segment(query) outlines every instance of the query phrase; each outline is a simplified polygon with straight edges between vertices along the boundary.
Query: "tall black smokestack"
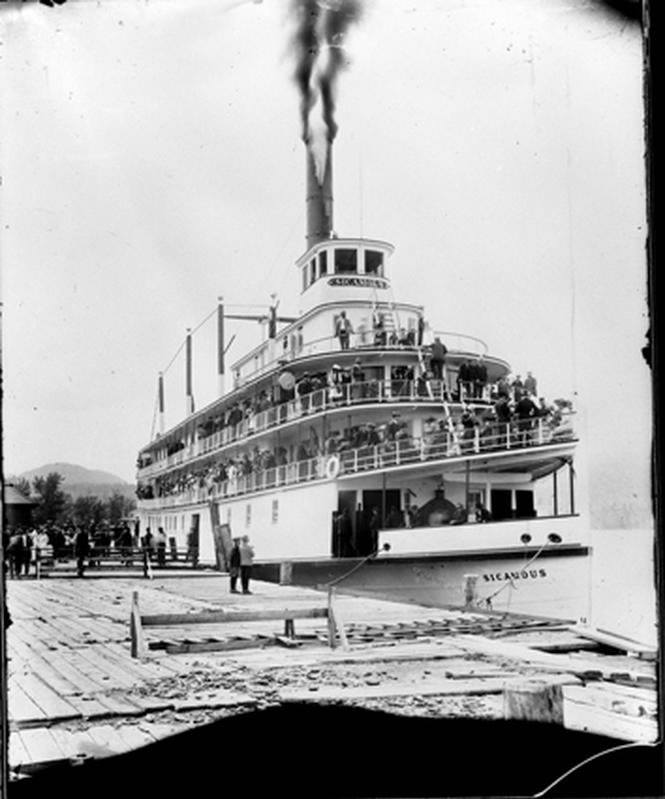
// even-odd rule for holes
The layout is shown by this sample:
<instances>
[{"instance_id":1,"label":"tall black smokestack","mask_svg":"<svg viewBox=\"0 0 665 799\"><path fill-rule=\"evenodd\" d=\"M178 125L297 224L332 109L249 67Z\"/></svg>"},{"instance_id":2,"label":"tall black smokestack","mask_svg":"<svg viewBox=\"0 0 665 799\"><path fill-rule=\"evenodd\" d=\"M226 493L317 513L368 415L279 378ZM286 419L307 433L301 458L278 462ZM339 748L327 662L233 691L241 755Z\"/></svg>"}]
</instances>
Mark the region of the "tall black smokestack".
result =
<instances>
[{"instance_id":1,"label":"tall black smokestack","mask_svg":"<svg viewBox=\"0 0 665 799\"><path fill-rule=\"evenodd\" d=\"M308 146L306 151L307 167L306 172L307 178L307 193L306 197L307 213L307 245L308 249L320 241L329 239L333 229L333 202L332 179L332 145L328 141L325 157L325 165L323 179L319 181L315 156Z\"/></svg>"}]
</instances>

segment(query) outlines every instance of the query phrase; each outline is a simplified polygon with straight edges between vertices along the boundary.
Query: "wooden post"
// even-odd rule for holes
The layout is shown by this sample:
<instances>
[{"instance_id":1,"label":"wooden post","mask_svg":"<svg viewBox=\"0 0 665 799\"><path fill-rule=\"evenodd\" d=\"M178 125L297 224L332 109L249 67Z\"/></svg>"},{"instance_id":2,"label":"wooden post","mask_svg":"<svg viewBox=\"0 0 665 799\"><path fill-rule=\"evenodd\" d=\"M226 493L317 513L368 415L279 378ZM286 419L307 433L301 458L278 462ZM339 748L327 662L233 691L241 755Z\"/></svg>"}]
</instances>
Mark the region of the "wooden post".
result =
<instances>
[{"instance_id":1,"label":"wooden post","mask_svg":"<svg viewBox=\"0 0 665 799\"><path fill-rule=\"evenodd\" d=\"M504 702L504 718L546 722L563 725L563 697L561 685L542 683L544 684L528 684L506 687L503 694Z\"/></svg>"},{"instance_id":2,"label":"wooden post","mask_svg":"<svg viewBox=\"0 0 665 799\"><path fill-rule=\"evenodd\" d=\"M575 513L575 506L574 483L574 472L572 463L572 459L568 462L569 474L569 489L570 507L570 511L571 515Z\"/></svg>"},{"instance_id":3,"label":"wooden post","mask_svg":"<svg viewBox=\"0 0 665 799\"><path fill-rule=\"evenodd\" d=\"M558 497L557 474L556 469L553 473L553 515L558 517Z\"/></svg>"},{"instance_id":4,"label":"wooden post","mask_svg":"<svg viewBox=\"0 0 665 799\"><path fill-rule=\"evenodd\" d=\"M338 611L333 606L334 587L328 587L328 634L330 647L334 649L337 645L337 635L339 635L341 645L343 650L349 650L348 640L345 633L343 621Z\"/></svg>"},{"instance_id":5,"label":"wooden post","mask_svg":"<svg viewBox=\"0 0 665 799\"><path fill-rule=\"evenodd\" d=\"M332 608L333 587L328 587L328 603L327 607L328 615L327 622L328 636L328 640L330 648L336 648L337 643L336 642L334 618Z\"/></svg>"},{"instance_id":6,"label":"wooden post","mask_svg":"<svg viewBox=\"0 0 665 799\"><path fill-rule=\"evenodd\" d=\"M464 603L466 608L474 607L477 603L477 582L479 578L479 574L464 574Z\"/></svg>"},{"instance_id":7,"label":"wooden post","mask_svg":"<svg viewBox=\"0 0 665 799\"><path fill-rule=\"evenodd\" d=\"M284 561L280 563L279 585L292 585L292 572L293 566L292 562L288 561Z\"/></svg>"},{"instance_id":8,"label":"wooden post","mask_svg":"<svg viewBox=\"0 0 665 799\"><path fill-rule=\"evenodd\" d=\"M138 658L146 655L146 647L141 622L138 601L138 591L132 591L130 622L131 650L131 658Z\"/></svg>"}]
</instances>

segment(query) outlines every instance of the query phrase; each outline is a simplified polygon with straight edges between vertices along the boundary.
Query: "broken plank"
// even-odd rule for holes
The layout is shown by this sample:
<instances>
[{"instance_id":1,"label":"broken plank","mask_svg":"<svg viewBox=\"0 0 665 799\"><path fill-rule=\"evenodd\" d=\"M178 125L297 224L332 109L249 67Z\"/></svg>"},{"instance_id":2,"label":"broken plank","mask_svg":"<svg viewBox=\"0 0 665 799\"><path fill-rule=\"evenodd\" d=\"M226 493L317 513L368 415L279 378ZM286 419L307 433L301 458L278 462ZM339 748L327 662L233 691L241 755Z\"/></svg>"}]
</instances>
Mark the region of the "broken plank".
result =
<instances>
[{"instance_id":1,"label":"broken plank","mask_svg":"<svg viewBox=\"0 0 665 799\"><path fill-rule=\"evenodd\" d=\"M500 694L509 686L529 682L522 677L518 680L499 678L478 678L467 680L445 680L429 681L418 684L411 683L398 685L393 683L375 686L367 685L348 688L342 688L338 686L320 686L316 690L304 689L284 689L279 692L279 699L284 702L321 701L337 701L412 696L440 696ZM534 679L533 684L543 684Z\"/></svg>"},{"instance_id":2,"label":"broken plank","mask_svg":"<svg viewBox=\"0 0 665 799\"><path fill-rule=\"evenodd\" d=\"M175 712L208 708L231 707L241 705L251 705L256 704L256 699L246 694L237 693L223 689L203 695L195 695L174 701L174 708Z\"/></svg>"},{"instance_id":3,"label":"broken plank","mask_svg":"<svg viewBox=\"0 0 665 799\"><path fill-rule=\"evenodd\" d=\"M618 634L589 627L582 625L576 625L570 628L575 633L580 636L619 650L626 652L634 652L637 654L655 658L657 651L655 647Z\"/></svg>"},{"instance_id":4,"label":"broken plank","mask_svg":"<svg viewBox=\"0 0 665 799\"><path fill-rule=\"evenodd\" d=\"M520 644L509 643L476 635L458 635L455 640L455 644L466 651L515 660L528 663L532 667L545 669L549 671L562 671L582 675L588 672L593 672L601 676L610 676L617 668L607 664L599 657L594 659L587 657L541 652ZM626 674L631 676L644 675L648 664L639 664L639 667L626 670Z\"/></svg>"},{"instance_id":5,"label":"broken plank","mask_svg":"<svg viewBox=\"0 0 665 799\"><path fill-rule=\"evenodd\" d=\"M250 640L238 639L238 640L184 643L170 644L166 646L166 652L170 654L181 654L193 652L228 651L250 648L262 648L275 642L271 639Z\"/></svg>"}]
</instances>

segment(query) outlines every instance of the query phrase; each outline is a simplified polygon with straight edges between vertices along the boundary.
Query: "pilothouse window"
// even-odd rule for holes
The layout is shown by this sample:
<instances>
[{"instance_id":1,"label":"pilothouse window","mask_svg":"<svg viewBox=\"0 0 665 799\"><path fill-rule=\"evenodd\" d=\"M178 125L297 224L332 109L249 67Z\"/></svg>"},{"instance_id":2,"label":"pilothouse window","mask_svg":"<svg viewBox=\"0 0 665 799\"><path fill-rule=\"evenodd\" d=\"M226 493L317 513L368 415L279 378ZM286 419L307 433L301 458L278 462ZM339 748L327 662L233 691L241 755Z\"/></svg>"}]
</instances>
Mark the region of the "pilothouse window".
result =
<instances>
[{"instance_id":1,"label":"pilothouse window","mask_svg":"<svg viewBox=\"0 0 665 799\"><path fill-rule=\"evenodd\" d=\"M369 250L365 252L365 274L372 274L382 276L383 274L383 260L384 256L382 252Z\"/></svg>"},{"instance_id":2,"label":"pilothouse window","mask_svg":"<svg viewBox=\"0 0 665 799\"><path fill-rule=\"evenodd\" d=\"M339 274L350 273L357 273L357 251L354 249L335 249L335 273Z\"/></svg>"},{"instance_id":3,"label":"pilothouse window","mask_svg":"<svg viewBox=\"0 0 665 799\"><path fill-rule=\"evenodd\" d=\"M319 262L319 274L322 275L327 274L327 251L323 250L325 251L320 252L318 256Z\"/></svg>"}]
</instances>

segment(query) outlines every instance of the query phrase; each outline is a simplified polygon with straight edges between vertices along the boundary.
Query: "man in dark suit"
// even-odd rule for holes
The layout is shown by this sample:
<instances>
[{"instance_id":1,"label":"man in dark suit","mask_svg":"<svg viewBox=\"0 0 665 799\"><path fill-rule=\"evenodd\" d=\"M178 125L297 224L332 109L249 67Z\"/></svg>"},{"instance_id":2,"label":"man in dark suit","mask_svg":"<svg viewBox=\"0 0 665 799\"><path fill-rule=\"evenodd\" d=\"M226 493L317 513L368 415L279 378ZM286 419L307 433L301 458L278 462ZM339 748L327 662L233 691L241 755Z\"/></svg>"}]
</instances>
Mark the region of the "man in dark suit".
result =
<instances>
[{"instance_id":1,"label":"man in dark suit","mask_svg":"<svg viewBox=\"0 0 665 799\"><path fill-rule=\"evenodd\" d=\"M230 592L235 594L239 593L236 587L238 578L240 574L241 559L239 546L240 538L233 538L233 546L230 554L229 563L230 587Z\"/></svg>"},{"instance_id":2,"label":"man in dark suit","mask_svg":"<svg viewBox=\"0 0 665 799\"><path fill-rule=\"evenodd\" d=\"M353 328L350 321L347 319L345 310L341 312L336 324L336 336L339 338L341 350L349 349L350 334L353 333Z\"/></svg>"},{"instance_id":3,"label":"man in dark suit","mask_svg":"<svg viewBox=\"0 0 665 799\"><path fill-rule=\"evenodd\" d=\"M88 534L84 527L79 527L76 533L74 544L74 553L77 563L77 574L80 578L84 576L85 563L85 559L88 555L90 551L90 544Z\"/></svg>"},{"instance_id":4,"label":"man in dark suit","mask_svg":"<svg viewBox=\"0 0 665 799\"><path fill-rule=\"evenodd\" d=\"M443 379L443 371L447 353L447 349L439 337L436 337L431 347L430 366L434 379L440 380Z\"/></svg>"}]
</instances>

